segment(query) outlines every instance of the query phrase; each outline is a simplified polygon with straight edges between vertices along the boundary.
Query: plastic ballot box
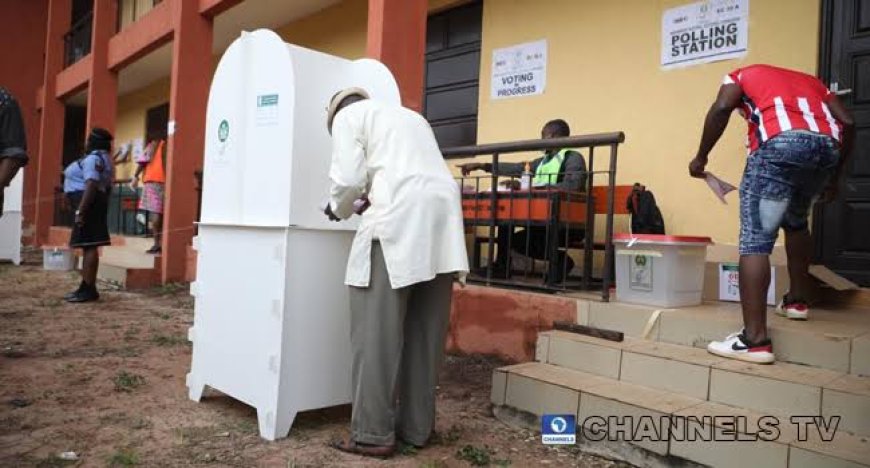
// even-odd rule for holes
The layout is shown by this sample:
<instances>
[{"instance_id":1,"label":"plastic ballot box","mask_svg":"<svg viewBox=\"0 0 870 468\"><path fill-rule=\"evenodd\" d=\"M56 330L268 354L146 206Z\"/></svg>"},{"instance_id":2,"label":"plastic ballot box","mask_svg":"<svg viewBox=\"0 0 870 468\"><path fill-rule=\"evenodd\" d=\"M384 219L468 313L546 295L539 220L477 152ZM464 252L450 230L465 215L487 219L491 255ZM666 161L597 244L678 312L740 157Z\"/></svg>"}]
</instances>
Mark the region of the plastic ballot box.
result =
<instances>
[{"instance_id":1,"label":"plastic ballot box","mask_svg":"<svg viewBox=\"0 0 870 468\"><path fill-rule=\"evenodd\" d=\"M207 110L201 219L194 247L197 251L197 277L190 290L195 299L194 323L188 334L193 344L191 370L187 377L190 398L199 401L206 385L256 408L261 436L271 440L287 435L297 412L349 403L350 399L351 359L349 340L350 317L348 291L344 284L345 268L358 217L339 223L330 222L320 208L328 193L332 143L326 126L328 101L338 91L353 86L365 88L373 99L400 104L400 95L394 78L383 64L369 59L351 61L288 44L272 31L262 30L243 34L231 44L219 62L211 86Z\"/></svg>"},{"instance_id":2,"label":"plastic ballot box","mask_svg":"<svg viewBox=\"0 0 870 468\"><path fill-rule=\"evenodd\" d=\"M23 181L24 169L20 169L15 177L5 191L3 206L3 214L0 218L0 261L11 261L17 265L21 262L22 213L22 203Z\"/></svg>"}]
</instances>

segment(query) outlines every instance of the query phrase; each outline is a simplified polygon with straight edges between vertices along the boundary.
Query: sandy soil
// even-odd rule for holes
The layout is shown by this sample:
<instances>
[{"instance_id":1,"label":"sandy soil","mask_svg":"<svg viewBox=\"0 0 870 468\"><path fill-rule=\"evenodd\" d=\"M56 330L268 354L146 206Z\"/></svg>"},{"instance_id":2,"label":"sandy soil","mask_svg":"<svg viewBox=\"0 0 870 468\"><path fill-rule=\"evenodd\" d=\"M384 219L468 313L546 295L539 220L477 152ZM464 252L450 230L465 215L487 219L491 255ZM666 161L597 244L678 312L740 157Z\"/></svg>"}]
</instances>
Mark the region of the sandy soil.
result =
<instances>
[{"instance_id":1,"label":"sandy soil","mask_svg":"<svg viewBox=\"0 0 870 468\"><path fill-rule=\"evenodd\" d=\"M270 443L258 437L255 410L222 394L211 393L198 404L188 400L184 379L190 364L190 346L185 335L192 322L193 302L185 286L175 285L139 292L103 291L103 301L86 305L69 305L58 299L78 284L76 273L42 271L38 252L29 252L22 268L0 263L0 466L270 466L281 467L324 466L403 466L428 467L484 465L612 467L618 464L570 449L542 446L538 435L502 424L492 417L488 401L492 368L501 364L483 357L450 356L443 368L438 397L438 435L430 446L420 451L407 450L386 463L339 453L325 446L330 439L344 434L349 422L349 406L299 414L288 438ZM75 451L78 461L63 461L60 452Z\"/></svg>"}]
</instances>

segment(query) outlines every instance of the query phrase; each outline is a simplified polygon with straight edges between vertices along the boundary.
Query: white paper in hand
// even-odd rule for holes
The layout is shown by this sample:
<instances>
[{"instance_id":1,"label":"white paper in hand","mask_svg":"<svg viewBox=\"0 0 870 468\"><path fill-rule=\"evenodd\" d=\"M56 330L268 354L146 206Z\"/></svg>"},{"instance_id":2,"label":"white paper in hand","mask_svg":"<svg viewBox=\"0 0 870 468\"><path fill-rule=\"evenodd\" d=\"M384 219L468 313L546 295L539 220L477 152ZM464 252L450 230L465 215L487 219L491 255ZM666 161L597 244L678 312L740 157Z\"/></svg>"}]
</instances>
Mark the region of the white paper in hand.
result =
<instances>
[{"instance_id":1,"label":"white paper in hand","mask_svg":"<svg viewBox=\"0 0 870 468\"><path fill-rule=\"evenodd\" d=\"M727 204L725 197L729 192L736 190L735 186L717 177L710 172L705 172L705 180L712 191L723 204Z\"/></svg>"}]
</instances>

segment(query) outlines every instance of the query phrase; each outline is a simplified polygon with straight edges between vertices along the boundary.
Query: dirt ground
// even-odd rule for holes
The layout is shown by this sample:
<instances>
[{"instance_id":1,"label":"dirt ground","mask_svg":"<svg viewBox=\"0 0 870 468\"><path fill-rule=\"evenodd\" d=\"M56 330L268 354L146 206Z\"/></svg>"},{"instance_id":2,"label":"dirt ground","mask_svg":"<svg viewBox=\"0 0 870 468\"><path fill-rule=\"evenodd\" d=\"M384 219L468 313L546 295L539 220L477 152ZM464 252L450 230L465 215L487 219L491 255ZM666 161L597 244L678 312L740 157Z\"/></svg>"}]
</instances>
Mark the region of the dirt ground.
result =
<instances>
[{"instance_id":1,"label":"dirt ground","mask_svg":"<svg viewBox=\"0 0 870 468\"><path fill-rule=\"evenodd\" d=\"M618 464L570 449L542 446L537 434L504 425L492 417L488 402L492 369L501 363L483 357L449 356L443 368L438 394L437 436L430 446L421 450L406 449L392 460L381 462L340 453L326 446L329 440L345 432L349 422L349 406L302 413L297 418L288 438L270 443L258 437L255 409L212 391L199 404L188 400L184 378L189 368L191 348L186 338L193 316L193 301L184 285L174 285L141 292L103 291L103 301L86 305L68 305L59 299L78 284L78 275L72 272L44 272L37 252L29 252L22 267L0 264L0 466L270 466L280 467L323 466L417 466L421 467L484 466L577 466L610 467ZM74 451L78 461L61 460L60 453Z\"/></svg>"}]
</instances>

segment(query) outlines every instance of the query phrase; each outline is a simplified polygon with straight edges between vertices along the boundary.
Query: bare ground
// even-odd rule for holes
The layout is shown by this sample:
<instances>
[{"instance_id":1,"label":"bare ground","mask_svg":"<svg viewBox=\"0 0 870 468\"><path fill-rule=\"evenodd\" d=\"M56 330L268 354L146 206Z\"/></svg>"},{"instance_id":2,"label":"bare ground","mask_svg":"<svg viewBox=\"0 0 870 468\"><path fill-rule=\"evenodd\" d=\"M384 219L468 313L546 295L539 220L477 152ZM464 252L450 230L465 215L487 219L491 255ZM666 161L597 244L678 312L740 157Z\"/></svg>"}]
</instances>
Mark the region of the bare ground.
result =
<instances>
[{"instance_id":1,"label":"bare ground","mask_svg":"<svg viewBox=\"0 0 870 468\"><path fill-rule=\"evenodd\" d=\"M611 467L619 464L568 448L543 447L537 434L504 425L491 416L489 398L491 370L501 363L484 357L449 356L442 370L438 396L437 436L430 446L418 451L409 449L386 463L343 454L325 446L335 436L344 434L349 423L349 406L299 414L288 438L272 443L258 437L255 410L229 397L212 392L198 404L188 400L185 378L190 362L190 346L185 336L193 318L193 302L185 286L169 286L141 292L103 291L103 300L90 305L69 305L59 299L79 282L75 272L43 272L37 253L29 252L22 268L0 263L0 466L278 466L400 466L429 467L482 465ZM75 451L78 461L63 461L60 452Z\"/></svg>"}]
</instances>

